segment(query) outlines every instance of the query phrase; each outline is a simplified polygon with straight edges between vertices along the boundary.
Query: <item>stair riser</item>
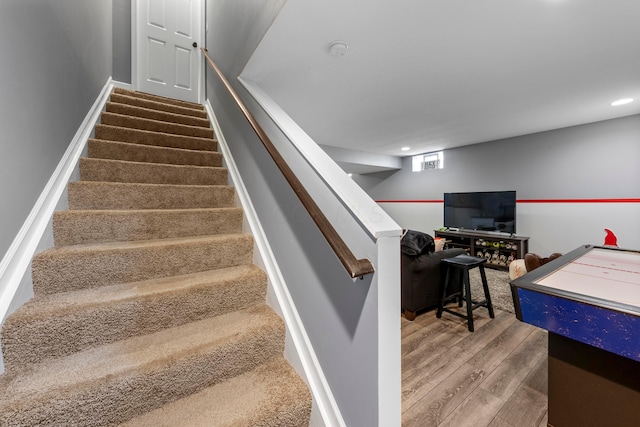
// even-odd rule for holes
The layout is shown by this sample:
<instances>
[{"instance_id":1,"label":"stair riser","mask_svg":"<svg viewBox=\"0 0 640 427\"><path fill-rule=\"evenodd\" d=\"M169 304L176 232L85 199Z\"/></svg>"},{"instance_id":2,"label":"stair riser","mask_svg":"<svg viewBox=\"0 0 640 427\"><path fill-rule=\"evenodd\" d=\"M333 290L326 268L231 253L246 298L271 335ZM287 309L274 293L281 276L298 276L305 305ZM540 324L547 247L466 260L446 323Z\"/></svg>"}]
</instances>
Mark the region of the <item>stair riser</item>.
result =
<instances>
[{"instance_id":1,"label":"stair riser","mask_svg":"<svg viewBox=\"0 0 640 427\"><path fill-rule=\"evenodd\" d=\"M217 146L215 140L206 138L178 135L112 126L103 124L99 124L95 126L95 138L104 140L125 142L155 146L207 151L215 151Z\"/></svg>"},{"instance_id":2,"label":"stair riser","mask_svg":"<svg viewBox=\"0 0 640 427\"><path fill-rule=\"evenodd\" d=\"M227 185L227 170L220 168L208 168L191 166L163 165L149 163L125 162L100 159L80 158L80 179L84 181L158 184L193 185Z\"/></svg>"},{"instance_id":3,"label":"stair riser","mask_svg":"<svg viewBox=\"0 0 640 427\"><path fill-rule=\"evenodd\" d=\"M105 111L122 115L127 115L129 116L161 121L165 122L206 128L210 128L210 123L208 119L173 113L160 111L146 108L112 102L108 102L105 107Z\"/></svg>"},{"instance_id":4,"label":"stair riser","mask_svg":"<svg viewBox=\"0 0 640 427\"><path fill-rule=\"evenodd\" d=\"M68 187L69 208L73 210L110 209L178 209L232 207L234 202L234 188L226 186L181 186L161 185L79 182L71 182Z\"/></svg>"},{"instance_id":5,"label":"stair riser","mask_svg":"<svg viewBox=\"0 0 640 427\"><path fill-rule=\"evenodd\" d=\"M171 105L178 106L197 111L204 111L204 107L200 104L195 103L191 102L174 99L146 93L133 91L121 88L115 88L113 92L116 93L125 95L140 99L143 99L161 103L167 105Z\"/></svg>"},{"instance_id":6,"label":"stair riser","mask_svg":"<svg viewBox=\"0 0 640 427\"><path fill-rule=\"evenodd\" d=\"M158 132L212 139L214 135L213 130L209 128L196 127L160 121L127 116L106 112L101 114L101 123L107 125Z\"/></svg>"},{"instance_id":7,"label":"stair riser","mask_svg":"<svg viewBox=\"0 0 640 427\"><path fill-rule=\"evenodd\" d=\"M138 415L221 382L268 361L284 351L284 328L263 327L224 345L201 348L198 352L182 356L181 358L147 366L133 372L127 372L84 384L61 395L52 395L37 404L22 408L10 408L0 412L0 425L67 425L104 426L118 424Z\"/></svg>"},{"instance_id":8,"label":"stair riser","mask_svg":"<svg viewBox=\"0 0 640 427\"><path fill-rule=\"evenodd\" d=\"M218 167L222 166L222 154L212 151L199 151L158 147L138 144L134 144L119 142L90 139L88 142L88 156L92 158L97 158L128 161L165 164L186 165ZM214 146L217 146L214 140Z\"/></svg>"},{"instance_id":9,"label":"stair riser","mask_svg":"<svg viewBox=\"0 0 640 427\"><path fill-rule=\"evenodd\" d=\"M112 93L110 97L111 102L129 105L149 109L176 114L195 117L205 119L208 117L204 110L198 110L190 108L186 108L170 104L167 104L117 93Z\"/></svg>"},{"instance_id":10,"label":"stair riser","mask_svg":"<svg viewBox=\"0 0 640 427\"><path fill-rule=\"evenodd\" d=\"M218 239L199 239L194 242L184 243L143 244L69 251L46 251L37 255L32 262L32 276L35 296L77 290L191 273L252 263L253 240L250 236L241 235Z\"/></svg>"},{"instance_id":11,"label":"stair riser","mask_svg":"<svg viewBox=\"0 0 640 427\"><path fill-rule=\"evenodd\" d=\"M222 208L213 210L150 211L66 211L54 213L53 224L54 241L56 246L109 242L134 241L222 234L239 233L242 229L242 210L238 208Z\"/></svg>"},{"instance_id":12,"label":"stair riser","mask_svg":"<svg viewBox=\"0 0 640 427\"><path fill-rule=\"evenodd\" d=\"M159 331L164 329L250 307L265 300L266 296L266 277L262 275L257 277L242 277L236 281L230 280L224 284L205 282L174 292L167 292L160 294L87 307L71 312L56 313L55 317L41 318L30 320L14 319L4 324L2 337L2 345L6 370L44 361L51 358L63 356L92 347Z\"/></svg>"}]
</instances>

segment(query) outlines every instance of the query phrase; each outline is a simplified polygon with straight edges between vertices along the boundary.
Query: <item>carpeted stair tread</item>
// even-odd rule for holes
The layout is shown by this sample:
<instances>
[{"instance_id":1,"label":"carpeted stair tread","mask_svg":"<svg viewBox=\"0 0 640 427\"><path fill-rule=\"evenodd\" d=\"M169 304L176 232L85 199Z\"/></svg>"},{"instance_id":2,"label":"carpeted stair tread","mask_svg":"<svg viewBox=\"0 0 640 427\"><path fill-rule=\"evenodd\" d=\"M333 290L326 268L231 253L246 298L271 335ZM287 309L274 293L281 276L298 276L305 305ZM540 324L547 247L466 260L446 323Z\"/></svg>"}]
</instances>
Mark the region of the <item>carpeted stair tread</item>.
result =
<instances>
[{"instance_id":1,"label":"carpeted stair tread","mask_svg":"<svg viewBox=\"0 0 640 427\"><path fill-rule=\"evenodd\" d=\"M266 300L266 274L254 265L239 266L182 275L42 296L31 300L9 316L3 326L2 338L5 366L9 369L26 364L35 364L51 358L63 356L92 347L181 325L187 323L245 308Z\"/></svg>"},{"instance_id":2,"label":"carpeted stair tread","mask_svg":"<svg viewBox=\"0 0 640 427\"><path fill-rule=\"evenodd\" d=\"M101 123L107 125L165 133L171 134L213 139L214 135L213 129L167 122L163 121L136 117L132 117L125 115L108 112L101 113Z\"/></svg>"},{"instance_id":3,"label":"carpeted stair tread","mask_svg":"<svg viewBox=\"0 0 640 427\"><path fill-rule=\"evenodd\" d=\"M199 111L204 111L204 107L203 105L187 101L180 100L174 99L137 91L134 91L122 88L114 88L113 92L125 95L142 99L150 100L158 102L165 104L181 106L182 107Z\"/></svg>"},{"instance_id":4,"label":"carpeted stair tread","mask_svg":"<svg viewBox=\"0 0 640 427\"><path fill-rule=\"evenodd\" d=\"M311 398L307 387L291 367L281 358L277 358L243 374L162 407L124 423L121 427L173 427L177 426L190 427L252 427L256 426L271 427L299 427L307 425L311 410Z\"/></svg>"},{"instance_id":5,"label":"carpeted stair tread","mask_svg":"<svg viewBox=\"0 0 640 427\"><path fill-rule=\"evenodd\" d=\"M196 117L190 115L186 115L163 111L155 109L115 102L107 102L105 108L106 112L114 113L127 116L140 118L151 119L166 122L206 128L211 128L210 121L206 118Z\"/></svg>"},{"instance_id":6,"label":"carpeted stair tread","mask_svg":"<svg viewBox=\"0 0 640 427\"><path fill-rule=\"evenodd\" d=\"M20 375L6 375L0 378L0 425L109 425L122 422L233 377L281 355L284 349L284 329L281 319L263 303L251 308L237 311L149 334L120 341L80 352L20 371Z\"/></svg>"},{"instance_id":7,"label":"carpeted stair tread","mask_svg":"<svg viewBox=\"0 0 640 427\"><path fill-rule=\"evenodd\" d=\"M31 280L35 297L5 318L0 337L7 370L0 375L0 426L58 425L63 426L114 426L130 421L130 426L164 425L205 426L309 426L311 403L309 389L283 358L286 333L282 319L267 306L268 275L253 263L254 237L243 232L243 213L229 180L204 106L122 89L114 89L78 167L77 179L67 185L68 210L55 212L52 221L54 247L40 252L31 258Z\"/></svg>"},{"instance_id":8,"label":"carpeted stair tread","mask_svg":"<svg viewBox=\"0 0 640 427\"><path fill-rule=\"evenodd\" d=\"M97 124L95 127L95 138L105 140L125 142L141 144L164 147L181 148L193 150L214 151L217 146L215 139L181 135L122 127L103 124Z\"/></svg>"},{"instance_id":9,"label":"carpeted stair tread","mask_svg":"<svg viewBox=\"0 0 640 427\"><path fill-rule=\"evenodd\" d=\"M145 145L134 143L94 139L89 139L88 144L88 156L91 158L99 158L117 160L154 163L185 165L220 167L222 164L222 154L214 151L207 151ZM214 140L214 146L217 150L217 144Z\"/></svg>"},{"instance_id":10,"label":"carpeted stair tread","mask_svg":"<svg viewBox=\"0 0 640 427\"><path fill-rule=\"evenodd\" d=\"M207 119L207 114L205 110L197 109L175 105L142 98L114 92L110 96L110 101L116 103L129 105L154 110L195 117Z\"/></svg>"},{"instance_id":11,"label":"carpeted stair tread","mask_svg":"<svg viewBox=\"0 0 640 427\"><path fill-rule=\"evenodd\" d=\"M253 237L247 234L225 234L210 236L127 242L120 242L85 245L66 246L49 249L39 253L32 259L32 276L34 291L36 296L131 282L248 264L252 263Z\"/></svg>"},{"instance_id":12,"label":"carpeted stair tread","mask_svg":"<svg viewBox=\"0 0 640 427\"><path fill-rule=\"evenodd\" d=\"M223 185L185 185L130 183L76 181L68 185L69 209L163 209L200 208L231 207L234 202L234 187Z\"/></svg>"},{"instance_id":13,"label":"carpeted stair tread","mask_svg":"<svg viewBox=\"0 0 640 427\"><path fill-rule=\"evenodd\" d=\"M228 184L226 168L185 165L173 165L103 159L80 158L80 179L84 181L99 181L133 183L192 185L224 185Z\"/></svg>"},{"instance_id":14,"label":"carpeted stair tread","mask_svg":"<svg viewBox=\"0 0 640 427\"><path fill-rule=\"evenodd\" d=\"M192 209L130 210L71 210L55 212L53 219L53 228L55 246L86 244L108 242L146 240L221 234L240 233L242 229L242 209L234 207L224 208Z\"/></svg>"}]
</instances>

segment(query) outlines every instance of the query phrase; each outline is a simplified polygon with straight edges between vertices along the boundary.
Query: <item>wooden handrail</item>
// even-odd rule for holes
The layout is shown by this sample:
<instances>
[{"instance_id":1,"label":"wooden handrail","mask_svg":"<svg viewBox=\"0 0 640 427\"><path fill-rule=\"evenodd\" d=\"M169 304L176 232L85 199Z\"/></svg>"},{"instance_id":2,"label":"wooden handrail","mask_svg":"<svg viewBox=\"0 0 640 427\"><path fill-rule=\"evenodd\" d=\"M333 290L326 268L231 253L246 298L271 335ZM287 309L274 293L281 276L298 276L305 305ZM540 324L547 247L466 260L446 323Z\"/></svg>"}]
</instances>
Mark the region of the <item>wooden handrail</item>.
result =
<instances>
[{"instance_id":1,"label":"wooden handrail","mask_svg":"<svg viewBox=\"0 0 640 427\"><path fill-rule=\"evenodd\" d=\"M223 83L246 118L287 181L294 191L349 274L352 278L365 276L374 272L373 264L367 259L357 259L321 211L310 195L282 157L257 121L247 108L229 82L212 59L205 48L201 48L206 59Z\"/></svg>"}]
</instances>

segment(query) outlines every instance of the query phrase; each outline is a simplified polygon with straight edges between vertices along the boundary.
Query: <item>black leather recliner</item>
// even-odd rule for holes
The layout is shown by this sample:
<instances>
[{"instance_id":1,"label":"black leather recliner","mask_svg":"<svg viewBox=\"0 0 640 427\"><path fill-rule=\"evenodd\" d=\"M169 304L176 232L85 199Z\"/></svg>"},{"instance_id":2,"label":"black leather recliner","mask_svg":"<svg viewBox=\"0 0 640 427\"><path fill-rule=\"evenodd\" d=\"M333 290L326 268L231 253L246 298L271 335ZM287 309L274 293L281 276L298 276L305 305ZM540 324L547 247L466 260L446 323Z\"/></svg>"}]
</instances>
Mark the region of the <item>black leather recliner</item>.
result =
<instances>
[{"instance_id":1,"label":"black leather recliner","mask_svg":"<svg viewBox=\"0 0 640 427\"><path fill-rule=\"evenodd\" d=\"M433 238L425 233L408 230L404 235L401 242L401 307L407 320L414 320L418 311L437 307L441 289L444 283L446 271L439 261L444 259L467 253L464 249L459 248L442 250L438 252L434 252ZM456 276L450 278L450 284L447 294L459 292L462 281L461 272L456 270Z\"/></svg>"}]
</instances>

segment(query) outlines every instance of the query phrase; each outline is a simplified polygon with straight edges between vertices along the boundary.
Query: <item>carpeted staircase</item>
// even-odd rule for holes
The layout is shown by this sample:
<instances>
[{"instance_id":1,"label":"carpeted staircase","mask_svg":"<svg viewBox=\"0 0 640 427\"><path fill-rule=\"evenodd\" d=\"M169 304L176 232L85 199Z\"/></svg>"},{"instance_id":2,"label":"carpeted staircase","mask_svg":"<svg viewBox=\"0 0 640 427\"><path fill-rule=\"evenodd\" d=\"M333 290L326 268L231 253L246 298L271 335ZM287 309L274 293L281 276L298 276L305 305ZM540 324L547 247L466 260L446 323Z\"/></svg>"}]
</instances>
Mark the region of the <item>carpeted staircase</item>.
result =
<instances>
[{"instance_id":1,"label":"carpeted staircase","mask_svg":"<svg viewBox=\"0 0 640 427\"><path fill-rule=\"evenodd\" d=\"M35 297L15 312L3 323L2 346L6 371L0 377L0 426L101 426L122 424L131 426L308 426L312 399L305 384L283 358L285 333L282 320L265 303L267 276L252 263L253 237L242 233L242 210L234 206L234 189L227 185L227 175L203 106L123 90L115 89L88 144L88 157L80 160L80 180L68 185L69 210L55 213L53 220L55 247L36 255L31 263Z\"/></svg>"}]
</instances>

